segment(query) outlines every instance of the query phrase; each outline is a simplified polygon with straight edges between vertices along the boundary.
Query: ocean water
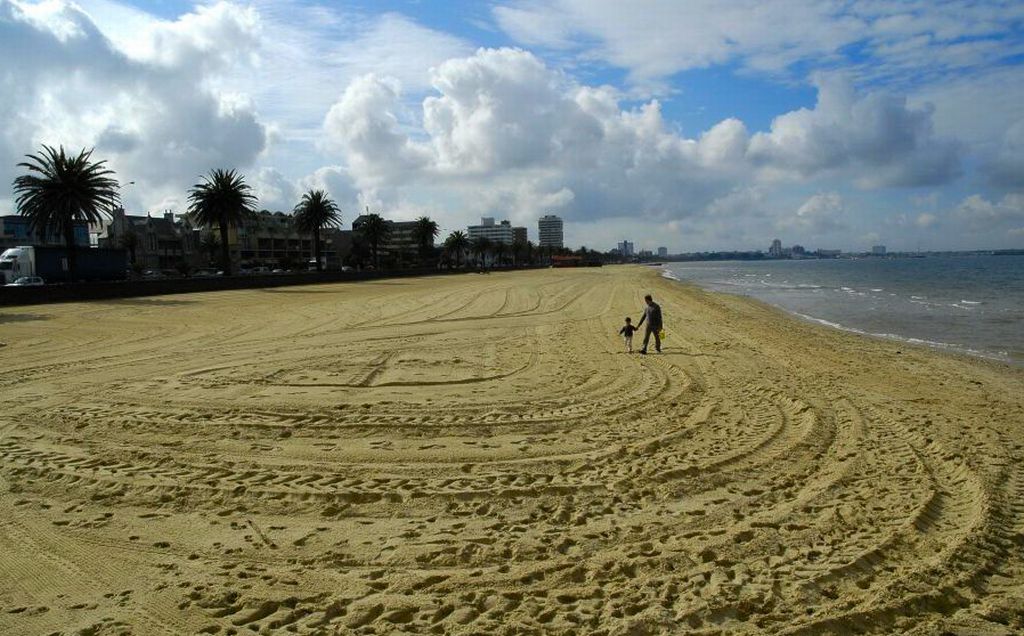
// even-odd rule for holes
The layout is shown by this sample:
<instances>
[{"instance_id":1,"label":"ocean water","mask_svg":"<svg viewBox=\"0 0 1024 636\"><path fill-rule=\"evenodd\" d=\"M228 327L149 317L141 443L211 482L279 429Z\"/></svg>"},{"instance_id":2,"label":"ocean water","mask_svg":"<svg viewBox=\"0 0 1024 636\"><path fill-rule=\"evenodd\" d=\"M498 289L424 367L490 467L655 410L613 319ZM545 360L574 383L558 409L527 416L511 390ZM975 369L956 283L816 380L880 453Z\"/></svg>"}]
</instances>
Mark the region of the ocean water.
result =
<instances>
[{"instance_id":1,"label":"ocean water","mask_svg":"<svg viewBox=\"0 0 1024 636\"><path fill-rule=\"evenodd\" d=\"M944 256L900 259L873 258L852 260L748 261L673 263L664 265L665 277L691 282L713 290L751 296L809 320L850 331L933 346L937 348L988 357L1024 366L1024 256Z\"/></svg>"}]
</instances>

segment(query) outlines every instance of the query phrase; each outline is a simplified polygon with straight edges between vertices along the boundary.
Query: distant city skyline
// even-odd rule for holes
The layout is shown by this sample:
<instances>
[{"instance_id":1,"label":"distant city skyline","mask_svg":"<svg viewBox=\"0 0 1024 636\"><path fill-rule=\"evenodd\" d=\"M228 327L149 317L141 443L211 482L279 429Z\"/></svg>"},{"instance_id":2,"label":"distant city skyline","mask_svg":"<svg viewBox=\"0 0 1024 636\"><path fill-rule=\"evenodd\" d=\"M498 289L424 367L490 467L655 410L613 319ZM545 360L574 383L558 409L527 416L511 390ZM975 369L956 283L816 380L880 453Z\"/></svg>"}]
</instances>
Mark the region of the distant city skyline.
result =
<instances>
[{"instance_id":1,"label":"distant city skyline","mask_svg":"<svg viewBox=\"0 0 1024 636\"><path fill-rule=\"evenodd\" d=\"M43 143L92 148L116 170L129 213L184 211L187 188L211 168L238 168L255 188L262 209L290 211L308 187L326 187L349 224L367 206L393 219L435 218L444 233L465 228L484 216L508 219L513 227L537 228L540 217L552 213L565 220L565 245L610 248L629 235L637 251L766 250L764 236L783 238L786 243L863 252L883 243L891 251L1023 247L1024 236L1024 4L994 1L967 4L837 3L824 0L716 3L649 0L627 6L611 0L522 0L370 3L256 0L249 3L121 0L0 0L0 74L5 90L0 109L0 215L15 213L10 186L20 161Z\"/></svg>"}]
</instances>

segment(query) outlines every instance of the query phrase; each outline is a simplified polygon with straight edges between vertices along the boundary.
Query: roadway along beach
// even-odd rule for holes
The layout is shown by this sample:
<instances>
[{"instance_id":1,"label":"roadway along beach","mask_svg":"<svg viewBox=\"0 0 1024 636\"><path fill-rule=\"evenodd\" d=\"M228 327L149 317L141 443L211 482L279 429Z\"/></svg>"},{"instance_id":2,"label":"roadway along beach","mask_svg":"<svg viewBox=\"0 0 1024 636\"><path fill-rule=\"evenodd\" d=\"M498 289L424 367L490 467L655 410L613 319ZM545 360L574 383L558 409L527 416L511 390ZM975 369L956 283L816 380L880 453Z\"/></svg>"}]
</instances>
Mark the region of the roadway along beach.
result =
<instances>
[{"instance_id":1,"label":"roadway along beach","mask_svg":"<svg viewBox=\"0 0 1024 636\"><path fill-rule=\"evenodd\" d=\"M375 633L754 634L901 633L1012 634L1024 628L1024 370L802 324L753 301L679 285L638 266L580 270L547 270L197 294L0 310L0 605L0 634ZM616 332L627 314L637 321L646 291L663 305L668 335L663 356L626 355Z\"/></svg>"}]
</instances>

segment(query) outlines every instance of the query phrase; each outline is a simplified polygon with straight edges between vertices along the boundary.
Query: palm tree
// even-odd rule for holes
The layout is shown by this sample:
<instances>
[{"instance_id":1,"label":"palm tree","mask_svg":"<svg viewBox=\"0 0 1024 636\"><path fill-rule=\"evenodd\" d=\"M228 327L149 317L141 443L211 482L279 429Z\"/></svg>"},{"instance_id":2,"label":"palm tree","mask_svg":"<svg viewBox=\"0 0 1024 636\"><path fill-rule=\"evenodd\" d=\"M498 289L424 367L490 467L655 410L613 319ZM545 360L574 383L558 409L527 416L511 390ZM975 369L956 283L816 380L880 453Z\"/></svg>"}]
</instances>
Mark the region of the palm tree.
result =
<instances>
[{"instance_id":1,"label":"palm tree","mask_svg":"<svg viewBox=\"0 0 1024 636\"><path fill-rule=\"evenodd\" d=\"M500 241L496 241L493 246L493 250L496 262L499 267L502 267L505 256L508 250L508 246L504 242Z\"/></svg>"},{"instance_id":2,"label":"palm tree","mask_svg":"<svg viewBox=\"0 0 1024 636\"><path fill-rule=\"evenodd\" d=\"M438 223L426 216L421 216L416 222L413 232L413 237L419 245L420 255L421 260L425 261L432 250L435 239L439 232L439 228Z\"/></svg>"},{"instance_id":3,"label":"palm tree","mask_svg":"<svg viewBox=\"0 0 1024 636\"><path fill-rule=\"evenodd\" d=\"M205 230L200 237L200 247L208 256L209 262L213 262L215 256L218 251L220 251L220 242L217 236L217 234L210 230Z\"/></svg>"},{"instance_id":4,"label":"palm tree","mask_svg":"<svg viewBox=\"0 0 1024 636\"><path fill-rule=\"evenodd\" d=\"M485 260L485 256L491 247L491 242L487 237L480 236L471 241L470 247L471 251L477 255L478 264L483 265Z\"/></svg>"},{"instance_id":5,"label":"palm tree","mask_svg":"<svg viewBox=\"0 0 1024 636\"><path fill-rule=\"evenodd\" d=\"M322 190L310 190L302 196L300 203L294 208L294 222L297 229L301 232L313 234L314 244L314 253L317 271L322 271L321 257L320 234L321 229L327 227L337 227L341 222L340 210L334 201Z\"/></svg>"},{"instance_id":6,"label":"palm tree","mask_svg":"<svg viewBox=\"0 0 1024 636\"><path fill-rule=\"evenodd\" d=\"M456 263L456 268L459 268L461 264L461 256L467 249L469 242L464 232L460 231L453 231L445 240L445 247L448 252L455 255Z\"/></svg>"},{"instance_id":7,"label":"palm tree","mask_svg":"<svg viewBox=\"0 0 1024 636\"><path fill-rule=\"evenodd\" d=\"M526 249L526 242L519 240L514 240L511 247L511 253L513 260L513 266L519 266L520 262L520 258Z\"/></svg>"},{"instance_id":8,"label":"palm tree","mask_svg":"<svg viewBox=\"0 0 1024 636\"><path fill-rule=\"evenodd\" d=\"M360 224L358 230L369 244L374 260L375 266L379 271L380 267L379 248L381 243L386 243L390 237L391 231L391 224L377 213L369 213L367 208L367 213Z\"/></svg>"},{"instance_id":9,"label":"palm tree","mask_svg":"<svg viewBox=\"0 0 1024 636\"><path fill-rule=\"evenodd\" d=\"M215 169L207 176L203 176L203 182L195 185L189 191L189 213L195 223L210 228L219 227L221 256L225 275L231 275L231 267L228 234L229 227L236 227L255 214L253 206L257 199L241 175L232 170Z\"/></svg>"},{"instance_id":10,"label":"palm tree","mask_svg":"<svg viewBox=\"0 0 1024 636\"><path fill-rule=\"evenodd\" d=\"M99 223L119 205L120 199L118 185L113 171L105 167L105 161L91 161L92 150L83 150L76 156L67 155L62 146L58 149L43 144L42 151L34 155L26 155L29 161L16 164L27 169L30 173L15 178L13 184L17 209L21 215L28 217L30 232L46 234L52 232L63 236L67 250L69 280L74 281L76 269L75 225L81 223Z\"/></svg>"}]
</instances>

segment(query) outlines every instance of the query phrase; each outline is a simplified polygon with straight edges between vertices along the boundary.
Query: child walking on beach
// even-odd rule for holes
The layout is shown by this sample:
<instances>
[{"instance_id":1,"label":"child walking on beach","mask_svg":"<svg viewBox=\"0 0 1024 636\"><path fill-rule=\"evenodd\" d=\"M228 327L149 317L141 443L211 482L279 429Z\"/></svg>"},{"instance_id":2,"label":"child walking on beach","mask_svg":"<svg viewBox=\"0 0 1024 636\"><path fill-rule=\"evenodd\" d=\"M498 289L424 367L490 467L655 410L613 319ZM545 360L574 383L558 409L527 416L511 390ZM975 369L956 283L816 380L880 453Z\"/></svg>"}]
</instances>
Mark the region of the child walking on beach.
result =
<instances>
[{"instance_id":1,"label":"child walking on beach","mask_svg":"<svg viewBox=\"0 0 1024 636\"><path fill-rule=\"evenodd\" d=\"M623 336L627 352L633 354L632 341L633 334L638 328L632 325L630 317L625 317L625 325L620 329L619 334Z\"/></svg>"}]
</instances>

